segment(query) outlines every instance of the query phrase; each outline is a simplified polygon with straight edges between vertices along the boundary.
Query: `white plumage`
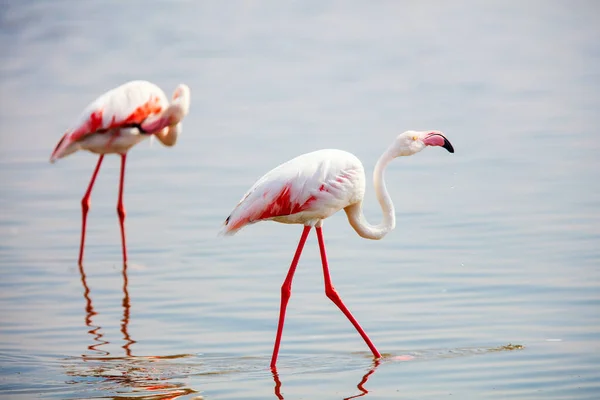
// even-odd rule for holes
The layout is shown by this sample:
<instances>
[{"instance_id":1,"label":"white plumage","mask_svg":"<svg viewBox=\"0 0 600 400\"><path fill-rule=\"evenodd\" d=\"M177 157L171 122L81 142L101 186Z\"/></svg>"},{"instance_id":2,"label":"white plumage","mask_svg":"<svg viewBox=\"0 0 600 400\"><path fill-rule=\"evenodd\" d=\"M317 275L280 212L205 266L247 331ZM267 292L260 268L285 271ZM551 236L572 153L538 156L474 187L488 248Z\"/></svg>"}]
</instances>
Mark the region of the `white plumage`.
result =
<instances>
[{"instance_id":1,"label":"white plumage","mask_svg":"<svg viewBox=\"0 0 600 400\"><path fill-rule=\"evenodd\" d=\"M263 220L272 220L283 223L301 223L313 225L319 220L327 218L341 209L358 202L363 198L365 185L364 169L359 159L351 153L334 149L325 149L301 155L277 167L266 174L250 188L228 218L223 233L232 235L244 226Z\"/></svg>"},{"instance_id":2,"label":"white plumage","mask_svg":"<svg viewBox=\"0 0 600 400\"><path fill-rule=\"evenodd\" d=\"M137 80L128 82L105 93L89 104L62 137L52 154L50 161L53 162L81 149L86 150L99 154L117 153L122 154L126 152L133 146L153 134L171 128L174 134L179 134L178 120L175 125L167 119L178 107L182 117L187 113L189 106L189 88L185 85L179 85L174 93L171 105L164 92L156 85L150 82ZM157 124L159 119L163 124Z\"/></svg>"}]
</instances>

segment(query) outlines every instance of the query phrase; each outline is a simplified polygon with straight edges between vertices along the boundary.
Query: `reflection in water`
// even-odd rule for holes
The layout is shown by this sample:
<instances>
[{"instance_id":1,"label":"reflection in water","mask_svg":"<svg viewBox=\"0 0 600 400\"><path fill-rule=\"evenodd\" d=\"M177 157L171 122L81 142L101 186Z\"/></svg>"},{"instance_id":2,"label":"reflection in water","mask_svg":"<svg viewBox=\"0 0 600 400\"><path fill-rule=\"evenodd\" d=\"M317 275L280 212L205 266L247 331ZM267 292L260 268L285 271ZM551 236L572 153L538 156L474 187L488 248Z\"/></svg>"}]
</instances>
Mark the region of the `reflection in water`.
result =
<instances>
[{"instance_id":1,"label":"reflection in water","mask_svg":"<svg viewBox=\"0 0 600 400\"><path fill-rule=\"evenodd\" d=\"M178 355L163 357L92 357L84 359L84 363L79 362L78 358L69 359L65 366L66 374L73 379L67 383L74 384L82 384L82 390L86 391L90 383L93 383L94 397L121 399L165 400L178 398L190 394L197 393L197 391L189 387L185 383L176 381L177 378L190 375L191 371L184 363L180 363L178 359L188 357L188 355Z\"/></svg>"},{"instance_id":2,"label":"reflection in water","mask_svg":"<svg viewBox=\"0 0 600 400\"><path fill-rule=\"evenodd\" d=\"M123 281L123 316L121 320L121 330L125 343L122 347L125 351L126 357L110 357L110 352L98 348L109 343L101 332L101 326L94 325L92 318L98 314L94 309L92 300L83 264L79 263L79 270L86 303L85 312L85 325L91 329L87 332L92 335L94 343L86 347L95 355L82 354L81 358L85 364L75 364L67 367L67 375L74 377L72 383L87 382L91 379L98 380L98 386L113 394L112 399L134 398L148 400L164 400L173 399L197 392L181 383L168 381L174 371L163 370L169 366L161 363L159 368L155 363L179 358L182 356L152 357L133 357L130 345L137 342L131 338L128 330L131 306L128 285L127 263L124 263L122 271Z\"/></svg>"},{"instance_id":3,"label":"reflection in water","mask_svg":"<svg viewBox=\"0 0 600 400\"><path fill-rule=\"evenodd\" d=\"M381 360L375 360L372 366L365 375L364 374L359 382L356 386L361 393L348 397L347 397L342 400L348 400L364 396L369 393L367 389L364 386L367 382L370 376L374 373L381 363ZM272 368L271 371L275 384L274 388L274 392L276 396L279 400L284 400L281 390L282 384L278 372L276 368Z\"/></svg>"},{"instance_id":4,"label":"reflection in water","mask_svg":"<svg viewBox=\"0 0 600 400\"><path fill-rule=\"evenodd\" d=\"M86 311L85 323L87 327L91 328L88 332L93 336L93 340L97 343L88 346L89 350L94 353L105 356L109 356L109 352L97 349L97 347L108 344L109 342L102 339L103 335L100 331L101 327L92 324L92 317L98 314L94 310L89 288L87 284L85 272L82 263L79 264L79 269L81 280L84 290L84 296L86 303L85 311ZM86 355L85 354L81 356L85 359Z\"/></svg>"},{"instance_id":5,"label":"reflection in water","mask_svg":"<svg viewBox=\"0 0 600 400\"><path fill-rule=\"evenodd\" d=\"M81 280L84 290L84 297L86 301L86 309L85 325L91 328L88 332L92 335L96 343L88 346L89 350L101 356L110 356L110 352L98 349L99 347L110 343L103 339L100 326L93 325L92 321L92 317L98 314L94 310L89 287L87 282L83 264L79 262L79 269ZM122 346L127 356L132 356L130 346L136 342L129 334L128 329L130 314L130 299L128 291L128 286L127 263L124 263L122 271L123 279L123 298L122 302L123 312L123 317L121 320L121 332L126 343ZM87 355L81 355L86 359Z\"/></svg>"},{"instance_id":6,"label":"reflection in water","mask_svg":"<svg viewBox=\"0 0 600 400\"><path fill-rule=\"evenodd\" d=\"M194 376L213 376L234 373L246 373L256 369L256 365L246 365L240 358L230 359L207 357L198 358L194 355L185 354L181 355L137 357L132 354L131 345L137 342L131 338L128 329L131 313L131 301L128 290L128 268L126 262L122 270L123 284L122 315L120 329L125 343L122 347L126 356L113 356L98 347L110 344L103 337L100 326L93 324L93 318L99 314L94 309L91 295L83 265L79 265L81 280L84 290L83 294L86 302L85 311L85 325L91 329L87 332L93 337L94 343L86 347L94 354L73 359L65 365L67 375L73 379L70 383L84 383L86 388L90 382L94 383L95 392L104 392L107 397L115 399L129 398L153 400L173 399L198 392L176 379ZM385 355L383 359L376 360L356 385L359 392L343 399L348 400L366 396L369 392L365 385L382 363L414 360L423 361L504 351L521 350L524 346L509 344L503 346L488 348L463 348L447 350L430 350L416 351L409 355ZM276 368L271 371L274 382L274 394L278 400L283 400L282 382ZM309 360L309 369L314 363L324 367L324 359ZM337 359L332 361L331 369L340 369L340 363ZM234 363L238 368L231 368ZM264 360L253 360L261 363Z\"/></svg>"},{"instance_id":7,"label":"reflection in water","mask_svg":"<svg viewBox=\"0 0 600 400\"><path fill-rule=\"evenodd\" d=\"M121 327L121 331L126 342L123 347L127 356L132 356L130 346L137 341L131 339L128 331L128 327L130 314L130 300L128 290L127 262L123 264L123 291L124 295L122 303L123 309L123 315Z\"/></svg>"},{"instance_id":8,"label":"reflection in water","mask_svg":"<svg viewBox=\"0 0 600 400\"><path fill-rule=\"evenodd\" d=\"M80 356L84 363L74 363L66 366L67 375L73 377L73 384L94 382L95 392L99 390L106 392L107 396L114 399L134 398L148 400L162 400L173 399L198 392L184 383L174 381L175 378L188 377L194 375L212 376L236 372L243 373L247 369L241 366L240 370L232 369L230 360L223 371L223 366L210 365L205 358L199 364L194 356L186 354L182 355L138 357L132 355L131 345L137 342L131 338L128 330L131 308L131 302L128 290L128 269L125 262L122 269L123 283L123 298L122 303L123 311L120 330L126 343L122 346L125 352L125 357L111 357L109 352L98 348L110 343L103 338L100 326L93 324L93 318L98 314L94 309L92 300L83 265L79 265L80 276L84 290L83 294L86 302L85 311L85 325L91 329L87 332L92 335L94 343L86 347L95 354ZM524 346L510 344L502 346L489 348L467 348L435 351L431 350L413 352L413 355L403 355L399 356L387 355L382 359L376 360L356 385L359 392L343 399L348 400L366 396L369 392L365 386L382 362L391 362L415 360L420 361L503 351L521 350ZM271 369L274 385L274 393L277 399L283 400L282 383L276 368ZM339 359L334 363L339 367ZM249 371L253 369L247 366Z\"/></svg>"},{"instance_id":9,"label":"reflection in water","mask_svg":"<svg viewBox=\"0 0 600 400\"><path fill-rule=\"evenodd\" d=\"M244 357L227 357L220 354L213 355L177 354L164 356L141 356L107 357L98 356L69 358L65 360L63 366L71 379L68 383L77 385L76 391L85 392L93 388L95 397L119 399L171 399L199 392L189 387L189 380L201 380L203 385L214 378L223 381L222 376L238 376L246 382L264 378L264 358ZM314 374L317 368L321 378L333 372L355 371L360 380L347 390L352 394L344 400L366 397L370 393L367 384L371 376L380 368L399 362L431 362L456 357L465 357L511 351L517 351L525 349L520 345L509 344L490 348L466 348L418 350L409 355L401 355L387 354L384 358L373 363L363 376L359 373L367 364L362 356L342 360L338 357L326 359L319 356L302 358L292 371L305 371ZM274 384L273 391L277 400L284 399L284 385L278 372L275 368L271 373Z\"/></svg>"},{"instance_id":10,"label":"reflection in water","mask_svg":"<svg viewBox=\"0 0 600 400\"><path fill-rule=\"evenodd\" d=\"M362 377L356 386L360 393L342 399L347 400L358 398L366 395L370 392L365 386L369 379L382 364L413 361L432 361L450 358L471 356L510 351L519 351L525 349L524 345L510 343L505 345L485 348L466 348L417 350L409 354L393 355L395 354L386 354L380 359L375 360L368 371ZM280 400L284 399L282 392L282 383L276 367L271 370L275 385L274 390L275 396ZM323 361L321 358L313 360L315 364L319 363L320 368L324 368ZM332 369L335 370L339 369L340 364L339 360L335 360Z\"/></svg>"},{"instance_id":11,"label":"reflection in water","mask_svg":"<svg viewBox=\"0 0 600 400\"><path fill-rule=\"evenodd\" d=\"M276 396L279 400L283 400L284 398L281 393L281 382L279 378L279 375L276 368L272 368L271 370L275 384L274 388L274 392Z\"/></svg>"},{"instance_id":12,"label":"reflection in water","mask_svg":"<svg viewBox=\"0 0 600 400\"><path fill-rule=\"evenodd\" d=\"M344 398L344 400L347 400L364 396L368 393L368 391L364 386L367 382L370 376L374 373L381 362L380 360L375 360L373 365L371 369L363 376L361 380L357 385L357 387L361 393L358 394L350 397Z\"/></svg>"}]
</instances>

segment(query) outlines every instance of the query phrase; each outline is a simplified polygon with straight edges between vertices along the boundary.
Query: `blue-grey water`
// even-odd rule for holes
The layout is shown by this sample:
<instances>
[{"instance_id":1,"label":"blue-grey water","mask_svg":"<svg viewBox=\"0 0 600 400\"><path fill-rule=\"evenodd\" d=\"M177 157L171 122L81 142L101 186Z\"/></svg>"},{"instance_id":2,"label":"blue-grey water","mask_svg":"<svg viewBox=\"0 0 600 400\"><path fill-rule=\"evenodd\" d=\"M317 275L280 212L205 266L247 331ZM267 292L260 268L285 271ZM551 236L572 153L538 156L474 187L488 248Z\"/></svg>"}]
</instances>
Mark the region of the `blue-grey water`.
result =
<instances>
[{"instance_id":1,"label":"blue-grey water","mask_svg":"<svg viewBox=\"0 0 600 400\"><path fill-rule=\"evenodd\" d=\"M361 396L368 399L600 399L600 6L595 1L339 1L214 1L23 1L2 1L0 8L0 397L10 399L339 399ZM362 240L351 230L342 212L326 221L324 229L333 281L345 302L386 357L374 364L367 347L335 306L325 297L316 238L310 235L297 271L275 377L268 368L276 326L280 290L302 227L261 222L228 239L217 236L221 223L247 188L267 170L297 155L321 148L339 148L356 153L370 172L380 154L399 132L409 129L441 129L453 141L455 155L436 147L393 163L385 174L396 206L397 228L381 241ZM97 158L83 151L51 165L47 162L54 145L86 104L105 91L131 79L148 79L170 92L182 81L192 88L192 107L178 145L170 149L145 141L129 152L125 200L130 263L123 269L116 211L119 158L107 156L92 195L85 260L81 269L77 264L82 197ZM368 178L365 214L374 223L381 215Z\"/></svg>"}]
</instances>

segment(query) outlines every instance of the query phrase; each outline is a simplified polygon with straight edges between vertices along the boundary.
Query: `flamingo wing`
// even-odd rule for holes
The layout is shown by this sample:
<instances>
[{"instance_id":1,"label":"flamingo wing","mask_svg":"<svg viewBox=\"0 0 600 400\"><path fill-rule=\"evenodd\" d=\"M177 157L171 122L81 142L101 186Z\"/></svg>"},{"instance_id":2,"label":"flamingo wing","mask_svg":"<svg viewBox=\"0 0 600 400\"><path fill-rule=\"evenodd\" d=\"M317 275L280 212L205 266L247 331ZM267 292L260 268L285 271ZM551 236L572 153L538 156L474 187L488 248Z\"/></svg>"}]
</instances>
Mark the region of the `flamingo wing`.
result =
<instances>
[{"instance_id":1,"label":"flamingo wing","mask_svg":"<svg viewBox=\"0 0 600 400\"><path fill-rule=\"evenodd\" d=\"M302 223L308 220L325 218L361 198L364 193L364 170L359 160L352 154L338 150L321 150L302 155L283 164L270 171L257 181L245 194L226 220L222 233L232 235L246 225L263 220L274 220L291 223Z\"/></svg>"},{"instance_id":2,"label":"flamingo wing","mask_svg":"<svg viewBox=\"0 0 600 400\"><path fill-rule=\"evenodd\" d=\"M85 108L75 124L63 136L52 153L51 162L61 157L69 145L82 139L91 134L106 132L115 128L139 125L148 117L159 113L168 106L168 101L164 93L158 86L146 81L131 81L109 91L99 97Z\"/></svg>"}]
</instances>

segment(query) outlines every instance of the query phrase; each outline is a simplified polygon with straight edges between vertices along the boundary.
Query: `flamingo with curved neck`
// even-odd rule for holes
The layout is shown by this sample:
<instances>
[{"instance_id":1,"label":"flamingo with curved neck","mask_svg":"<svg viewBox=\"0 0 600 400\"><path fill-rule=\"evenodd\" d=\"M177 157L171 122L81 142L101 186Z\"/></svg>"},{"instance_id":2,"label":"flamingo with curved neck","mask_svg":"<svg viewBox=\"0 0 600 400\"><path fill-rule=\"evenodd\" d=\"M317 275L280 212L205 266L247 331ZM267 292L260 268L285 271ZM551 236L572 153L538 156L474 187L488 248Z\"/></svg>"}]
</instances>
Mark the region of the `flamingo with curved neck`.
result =
<instances>
[{"instance_id":1,"label":"flamingo with curved neck","mask_svg":"<svg viewBox=\"0 0 600 400\"><path fill-rule=\"evenodd\" d=\"M322 231L323 220L342 209L346 212L349 223L362 238L379 240L395 228L395 209L385 185L384 173L388 164L397 157L414 155L429 146L441 146L453 154L454 148L441 131L406 131L399 135L379 159L374 169L373 178L375 192L383 213L382 223L375 225L369 224L361 210L365 191L365 177L363 165L357 157L345 151L329 149L304 154L278 166L263 176L248 190L225 221L222 231L224 235L232 235L247 225L266 220L289 224L303 224L304 229L287 275L281 288L281 301L278 327L271 362L271 369L276 366L287 306L291 293L292 279L306 240L312 227L316 228L325 282L325 293L347 317L367 344L376 359L382 356L366 333L342 301L331 281Z\"/></svg>"},{"instance_id":2,"label":"flamingo with curved neck","mask_svg":"<svg viewBox=\"0 0 600 400\"><path fill-rule=\"evenodd\" d=\"M91 192L101 165L106 154L119 154L121 158L120 178L117 211L119 218L122 243L123 261L127 262L127 254L124 222L126 213L123 204L124 177L127 152L134 146L152 135L156 136L161 143L169 147L174 145L181 131L181 122L188 112L190 104L190 88L183 83L176 87L170 103L163 91L153 83L146 81L130 81L105 93L87 106L77 120L60 139L50 157L50 162L54 163L58 159L65 157L80 150L86 150L100 155L84 196L81 201L82 209L82 226L79 256L79 264L82 264L86 231L87 215L89 210Z\"/></svg>"}]
</instances>

